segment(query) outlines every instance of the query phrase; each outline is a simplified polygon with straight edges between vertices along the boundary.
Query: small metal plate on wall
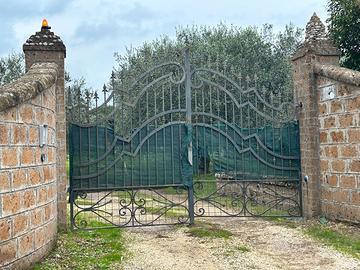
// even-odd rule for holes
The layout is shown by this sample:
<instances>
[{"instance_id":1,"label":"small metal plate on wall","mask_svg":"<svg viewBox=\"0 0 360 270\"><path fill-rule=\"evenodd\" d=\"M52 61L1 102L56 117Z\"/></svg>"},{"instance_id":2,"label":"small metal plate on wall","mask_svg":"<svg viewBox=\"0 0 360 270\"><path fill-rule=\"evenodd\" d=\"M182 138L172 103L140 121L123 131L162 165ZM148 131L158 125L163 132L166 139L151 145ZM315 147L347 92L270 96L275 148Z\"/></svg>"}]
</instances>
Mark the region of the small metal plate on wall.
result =
<instances>
[{"instance_id":1,"label":"small metal plate on wall","mask_svg":"<svg viewBox=\"0 0 360 270\"><path fill-rule=\"evenodd\" d=\"M337 89L336 84L330 84L332 85L328 85L320 87L319 86L321 97L321 101L329 100L333 99L337 97Z\"/></svg>"}]
</instances>

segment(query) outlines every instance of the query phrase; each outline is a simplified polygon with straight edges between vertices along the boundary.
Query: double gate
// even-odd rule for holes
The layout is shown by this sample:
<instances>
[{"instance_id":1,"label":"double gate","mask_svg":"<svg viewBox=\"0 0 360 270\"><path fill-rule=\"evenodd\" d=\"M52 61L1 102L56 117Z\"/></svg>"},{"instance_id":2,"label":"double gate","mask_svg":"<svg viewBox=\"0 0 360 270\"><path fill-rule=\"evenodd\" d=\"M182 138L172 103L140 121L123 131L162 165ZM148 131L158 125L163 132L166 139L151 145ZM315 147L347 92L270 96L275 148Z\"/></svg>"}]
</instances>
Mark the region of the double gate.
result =
<instances>
[{"instance_id":1,"label":"double gate","mask_svg":"<svg viewBox=\"0 0 360 270\"><path fill-rule=\"evenodd\" d=\"M185 223L193 223L196 217L302 216L301 199L299 133L294 104L284 101L280 94L276 95L260 85L256 76L244 78L236 74L191 65L188 48L184 52L184 63L169 62L154 66L128 85L113 76L108 87L104 87L102 97L97 93L69 93L69 111L70 207L71 223L73 228L141 226Z\"/></svg>"}]
</instances>

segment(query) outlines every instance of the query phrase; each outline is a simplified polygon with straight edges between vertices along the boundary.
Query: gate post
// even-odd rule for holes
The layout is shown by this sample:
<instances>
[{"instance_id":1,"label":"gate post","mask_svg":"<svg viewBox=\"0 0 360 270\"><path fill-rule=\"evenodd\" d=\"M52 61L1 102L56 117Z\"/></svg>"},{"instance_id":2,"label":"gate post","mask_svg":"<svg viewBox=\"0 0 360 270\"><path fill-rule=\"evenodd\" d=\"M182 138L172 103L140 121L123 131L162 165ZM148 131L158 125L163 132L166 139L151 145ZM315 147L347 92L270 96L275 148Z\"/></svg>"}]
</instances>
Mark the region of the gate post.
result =
<instances>
[{"instance_id":1,"label":"gate post","mask_svg":"<svg viewBox=\"0 0 360 270\"><path fill-rule=\"evenodd\" d=\"M190 224L194 224L194 192L192 172L193 159L192 152L192 138L191 117L192 113L191 102L191 69L190 64L189 49L187 44L187 48L185 50L185 57L184 61L185 67L185 87L186 109L186 120L188 136L190 141L187 153L188 161L191 167L191 173L189 176L190 178L188 182L188 196Z\"/></svg>"},{"instance_id":2,"label":"gate post","mask_svg":"<svg viewBox=\"0 0 360 270\"><path fill-rule=\"evenodd\" d=\"M52 32L51 32L46 20L43 20L41 31L37 32L28 39L23 46L23 50L25 55L25 62L26 72L34 63L41 62L55 62L58 67L58 71L56 85L56 134L56 155L57 195L57 219L59 230L66 230L67 222L67 216L66 211L67 207L66 192L67 185L66 166L66 125L65 102L64 75L64 59L66 56L66 48L61 39Z\"/></svg>"},{"instance_id":3,"label":"gate post","mask_svg":"<svg viewBox=\"0 0 360 270\"><path fill-rule=\"evenodd\" d=\"M321 213L320 196L320 187L321 183L320 174L320 166L319 143L318 94L316 90L316 80L314 70L315 63L329 63L338 65L339 59L339 52L328 38L324 25L318 16L314 13L310 20L306 25L305 40L297 50L292 58L295 103L300 107L298 115L300 132L301 172L302 186L302 207L304 217L309 218L319 215Z\"/></svg>"}]
</instances>

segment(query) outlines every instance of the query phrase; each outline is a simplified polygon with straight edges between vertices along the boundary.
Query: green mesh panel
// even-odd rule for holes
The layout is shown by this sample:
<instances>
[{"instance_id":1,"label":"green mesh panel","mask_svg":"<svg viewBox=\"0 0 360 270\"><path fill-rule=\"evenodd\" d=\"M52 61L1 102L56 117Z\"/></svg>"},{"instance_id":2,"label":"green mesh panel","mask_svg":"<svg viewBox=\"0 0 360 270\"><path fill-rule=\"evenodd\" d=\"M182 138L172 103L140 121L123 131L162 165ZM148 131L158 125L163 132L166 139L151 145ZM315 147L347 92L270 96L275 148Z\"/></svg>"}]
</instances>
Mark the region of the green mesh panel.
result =
<instances>
[{"instance_id":1,"label":"green mesh panel","mask_svg":"<svg viewBox=\"0 0 360 270\"><path fill-rule=\"evenodd\" d=\"M229 126L221 124L209 125L201 125L195 126L193 136L194 174L224 173L234 176L239 179L251 179L298 178L300 169L299 158L300 154L298 124L294 122L290 122L280 127L272 127L268 126L256 129L249 129L236 127L235 129Z\"/></svg>"},{"instance_id":2,"label":"green mesh panel","mask_svg":"<svg viewBox=\"0 0 360 270\"><path fill-rule=\"evenodd\" d=\"M199 125L173 124L157 130L144 129L139 131L129 142L115 136L112 129L101 127L81 127L77 125L70 125L70 134L71 180L73 189L102 189L128 187L181 185L192 185L192 174L224 173L235 176L239 179L286 178L297 178L299 173L299 139L298 124L294 122L278 127L266 127L255 129L233 128L222 124L206 125ZM193 167L188 161L188 145L193 142Z\"/></svg>"},{"instance_id":3,"label":"green mesh panel","mask_svg":"<svg viewBox=\"0 0 360 270\"><path fill-rule=\"evenodd\" d=\"M99 127L82 127L75 125L70 125L70 144L71 146L70 153L71 180L73 189L102 189L128 187L154 186L180 185L191 182L191 167L187 160L187 153L184 149L191 139L188 134L188 130L184 124L174 124L158 130L150 130L145 128L141 130L128 142L120 138L115 136L113 130L109 128Z\"/></svg>"}]
</instances>

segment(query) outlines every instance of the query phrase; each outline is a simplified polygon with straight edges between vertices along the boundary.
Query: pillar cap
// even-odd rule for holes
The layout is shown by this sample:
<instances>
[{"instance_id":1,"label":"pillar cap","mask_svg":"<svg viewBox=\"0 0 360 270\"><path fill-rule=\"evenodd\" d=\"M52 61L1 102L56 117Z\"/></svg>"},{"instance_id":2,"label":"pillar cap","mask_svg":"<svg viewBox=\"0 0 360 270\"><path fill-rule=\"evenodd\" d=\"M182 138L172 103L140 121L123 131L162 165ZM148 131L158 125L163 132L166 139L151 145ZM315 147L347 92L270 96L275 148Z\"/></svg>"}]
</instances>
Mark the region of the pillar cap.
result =
<instances>
[{"instance_id":1,"label":"pillar cap","mask_svg":"<svg viewBox=\"0 0 360 270\"><path fill-rule=\"evenodd\" d=\"M42 26L40 31L35 33L35 34L30 36L23 45L23 50L24 52L29 51L54 51L63 52L66 56L66 48L60 37L56 35L52 32L50 30L51 27L44 27Z\"/></svg>"},{"instance_id":2,"label":"pillar cap","mask_svg":"<svg viewBox=\"0 0 360 270\"><path fill-rule=\"evenodd\" d=\"M312 16L306 26L305 35L305 39L303 43L299 47L292 58L293 61L303 56L308 53L312 53L317 55L328 56L340 56L340 51L335 47L333 42L326 31L326 27L325 26L315 12Z\"/></svg>"},{"instance_id":3,"label":"pillar cap","mask_svg":"<svg viewBox=\"0 0 360 270\"><path fill-rule=\"evenodd\" d=\"M326 30L325 26L315 12L314 13L310 19L306 26L305 35L305 39L304 43L312 43L316 42L320 40L325 40L329 39Z\"/></svg>"}]
</instances>

